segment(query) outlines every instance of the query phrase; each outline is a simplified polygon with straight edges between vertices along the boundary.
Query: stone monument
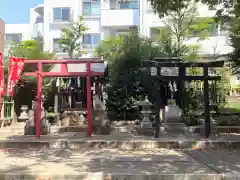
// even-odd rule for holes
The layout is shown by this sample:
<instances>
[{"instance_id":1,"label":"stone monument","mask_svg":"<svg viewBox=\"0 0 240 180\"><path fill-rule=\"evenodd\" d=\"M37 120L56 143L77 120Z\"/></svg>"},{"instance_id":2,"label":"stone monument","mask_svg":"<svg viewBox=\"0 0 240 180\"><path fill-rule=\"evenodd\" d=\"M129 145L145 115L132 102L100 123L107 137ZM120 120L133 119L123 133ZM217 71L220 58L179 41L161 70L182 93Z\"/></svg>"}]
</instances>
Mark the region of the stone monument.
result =
<instances>
[{"instance_id":1,"label":"stone monument","mask_svg":"<svg viewBox=\"0 0 240 180\"><path fill-rule=\"evenodd\" d=\"M28 106L26 105L22 105L21 110L20 116L18 117L18 121L21 122L26 122L29 118L28 110Z\"/></svg>"},{"instance_id":2,"label":"stone monument","mask_svg":"<svg viewBox=\"0 0 240 180\"><path fill-rule=\"evenodd\" d=\"M149 101L147 96L146 95L144 100L137 103L138 106L142 107L142 111L143 117L142 121L140 123L139 127L137 129L138 134L147 135L148 135L152 136L154 133L152 122L150 121L150 117L152 113L151 107L152 109L153 104L150 102Z\"/></svg>"},{"instance_id":3,"label":"stone monument","mask_svg":"<svg viewBox=\"0 0 240 180\"><path fill-rule=\"evenodd\" d=\"M61 118L60 116L61 121L61 125L66 127L67 126L79 126L80 124L80 118L78 113L74 111L66 111L62 113L61 114Z\"/></svg>"},{"instance_id":4,"label":"stone monument","mask_svg":"<svg viewBox=\"0 0 240 180\"><path fill-rule=\"evenodd\" d=\"M92 122L95 133L106 134L110 134L110 125L109 121L106 116L105 110L104 109L104 105L102 101L100 99L98 95L95 95L94 98L95 101L94 106L94 117Z\"/></svg>"},{"instance_id":5,"label":"stone monument","mask_svg":"<svg viewBox=\"0 0 240 180\"><path fill-rule=\"evenodd\" d=\"M177 106L175 101L174 99L170 99L169 101L168 99L168 105L166 106L165 107L163 119L164 123L162 123L163 128L163 132L161 133L174 134L185 134L187 130L187 128L185 124L183 123L181 123L182 114L182 110Z\"/></svg>"},{"instance_id":6,"label":"stone monument","mask_svg":"<svg viewBox=\"0 0 240 180\"><path fill-rule=\"evenodd\" d=\"M37 103L36 101L32 101L32 108L29 112L29 118L26 122L26 124L24 128L24 135L35 135L36 133L36 119ZM41 103L41 108L40 125L40 129L41 135L45 135L50 134L51 126L45 115L45 112L43 107Z\"/></svg>"}]
</instances>

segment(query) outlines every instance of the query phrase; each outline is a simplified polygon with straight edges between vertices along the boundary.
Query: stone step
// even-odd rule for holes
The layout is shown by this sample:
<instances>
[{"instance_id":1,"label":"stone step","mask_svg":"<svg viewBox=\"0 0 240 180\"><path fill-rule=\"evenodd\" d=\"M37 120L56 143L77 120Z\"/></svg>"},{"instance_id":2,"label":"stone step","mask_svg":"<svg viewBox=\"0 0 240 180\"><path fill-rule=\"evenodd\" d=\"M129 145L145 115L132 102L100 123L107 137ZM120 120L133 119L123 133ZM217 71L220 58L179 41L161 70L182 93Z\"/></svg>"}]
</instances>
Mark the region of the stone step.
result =
<instances>
[{"instance_id":1,"label":"stone step","mask_svg":"<svg viewBox=\"0 0 240 180\"><path fill-rule=\"evenodd\" d=\"M41 174L38 172L25 173L23 172L19 172L15 174L13 173L1 173L0 175L0 179L7 180L7 179L22 180L67 180L71 179L82 180L148 180L152 179L161 180L176 180L180 179L203 180L223 180L221 176L223 176L221 174L217 173L209 173L203 174L205 173L199 174L185 173L171 174L161 173L143 174L139 174L123 173L125 172L120 173L112 172L114 173L97 172L99 173L93 172L67 173L65 174L61 173L61 174L57 173L53 174L53 173L46 174L46 173ZM227 175L235 179L239 178L237 174L233 174L231 175L229 174Z\"/></svg>"},{"instance_id":2,"label":"stone step","mask_svg":"<svg viewBox=\"0 0 240 180\"><path fill-rule=\"evenodd\" d=\"M186 134L186 133L188 130L187 126L183 123L163 123L161 128L161 132L163 133L167 133L180 134Z\"/></svg>"},{"instance_id":3,"label":"stone step","mask_svg":"<svg viewBox=\"0 0 240 180\"><path fill-rule=\"evenodd\" d=\"M240 149L240 141L228 141L220 140L216 141L210 140L170 140L174 138L167 138L160 140L105 140L98 139L100 140L77 140L79 139L68 140L66 138L51 140L52 139L46 140L39 140L34 137L31 137L27 139L7 140L0 140L0 149L17 148L25 148L29 149L33 148L54 148L52 149L61 148L69 148L75 150L79 150L89 148L93 148L91 149L97 148L101 149L106 148L118 149L127 150L152 150L164 148L167 149Z\"/></svg>"},{"instance_id":4,"label":"stone step","mask_svg":"<svg viewBox=\"0 0 240 180\"><path fill-rule=\"evenodd\" d=\"M87 132L88 127L86 126L88 125L83 125L78 127L74 126L65 126L67 127L61 126L51 126L51 133L56 133L73 132ZM24 126L10 126L6 127L0 128L0 133L23 133L24 131ZM132 131L133 127L133 126L126 125L120 126L120 125L118 126L111 126L111 132L128 133Z\"/></svg>"},{"instance_id":5,"label":"stone step","mask_svg":"<svg viewBox=\"0 0 240 180\"><path fill-rule=\"evenodd\" d=\"M73 127L69 126L67 127L51 126L51 133L55 133L74 132L87 132L87 126L85 125L86 126L77 127ZM111 132L128 133L133 132L135 131L137 126L135 125L121 125L117 126L111 126ZM3 133L24 134L24 126L7 126L9 127L4 127L0 128L0 134ZM217 132L220 133L240 133L240 126L216 126ZM200 133L200 128L201 130L202 126L191 126L187 127L187 132L192 133ZM161 128L163 130L164 130L162 126Z\"/></svg>"}]
</instances>

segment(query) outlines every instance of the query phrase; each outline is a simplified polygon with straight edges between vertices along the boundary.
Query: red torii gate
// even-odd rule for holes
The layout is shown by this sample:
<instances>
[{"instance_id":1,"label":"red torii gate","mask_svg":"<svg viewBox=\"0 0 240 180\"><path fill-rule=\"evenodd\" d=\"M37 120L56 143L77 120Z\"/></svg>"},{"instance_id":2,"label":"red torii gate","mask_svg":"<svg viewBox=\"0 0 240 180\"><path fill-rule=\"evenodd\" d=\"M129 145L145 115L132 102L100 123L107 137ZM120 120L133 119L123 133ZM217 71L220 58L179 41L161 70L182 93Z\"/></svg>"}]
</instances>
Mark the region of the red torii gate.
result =
<instances>
[{"instance_id":1,"label":"red torii gate","mask_svg":"<svg viewBox=\"0 0 240 180\"><path fill-rule=\"evenodd\" d=\"M37 71L35 72L25 72L24 75L27 76L35 76L37 79L37 99L36 124L35 123L36 131L36 137L39 138L41 133L40 130L41 112L42 90L43 78L46 77L68 77L81 76L86 77L87 81L86 83L87 101L87 108L88 130L88 136L91 136L92 132L91 117L91 77L94 76L104 76L104 71L102 72L93 72L91 66L93 64L103 64L104 66L104 61L99 58L84 58L82 59L78 59L72 60L74 59L60 60L27 60L26 59L25 64L37 64ZM61 71L59 72L43 72L43 65L45 64L61 64ZM83 72L68 72L67 64L85 64L85 69L87 69Z\"/></svg>"}]
</instances>

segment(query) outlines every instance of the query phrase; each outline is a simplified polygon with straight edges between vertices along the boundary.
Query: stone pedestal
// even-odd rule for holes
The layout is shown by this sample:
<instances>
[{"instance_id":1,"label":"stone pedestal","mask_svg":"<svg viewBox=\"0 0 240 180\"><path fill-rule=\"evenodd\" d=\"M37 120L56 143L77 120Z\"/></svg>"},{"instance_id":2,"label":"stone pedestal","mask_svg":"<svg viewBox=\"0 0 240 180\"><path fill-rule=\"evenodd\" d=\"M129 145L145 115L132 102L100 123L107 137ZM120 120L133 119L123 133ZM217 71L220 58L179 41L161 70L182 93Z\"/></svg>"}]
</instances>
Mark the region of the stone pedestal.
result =
<instances>
[{"instance_id":1,"label":"stone pedestal","mask_svg":"<svg viewBox=\"0 0 240 180\"><path fill-rule=\"evenodd\" d=\"M165 107L164 116L164 123L162 124L162 128L160 128L162 132L163 133L171 135L175 135L184 134L187 132L187 128L185 124L180 122L182 114L182 110L174 103Z\"/></svg>"},{"instance_id":2,"label":"stone pedestal","mask_svg":"<svg viewBox=\"0 0 240 180\"><path fill-rule=\"evenodd\" d=\"M211 124L210 129L210 134L216 134L217 132L216 123L214 119L212 117L210 120L210 126ZM205 120L204 119L200 119L200 124L201 122L200 129L200 134L201 136L205 136L205 129L206 131L205 126Z\"/></svg>"},{"instance_id":3,"label":"stone pedestal","mask_svg":"<svg viewBox=\"0 0 240 180\"><path fill-rule=\"evenodd\" d=\"M29 111L29 118L26 122L26 124L24 128L24 135L36 135L36 107L36 103L34 100L33 103L32 110ZM51 125L47 119L46 118L44 108L42 107L40 123L40 129L41 135L45 135L50 134L51 130Z\"/></svg>"},{"instance_id":4,"label":"stone pedestal","mask_svg":"<svg viewBox=\"0 0 240 180\"><path fill-rule=\"evenodd\" d=\"M163 132L163 133L170 134L185 134L187 132L187 128L185 124L183 123L163 123L162 126L162 128L161 128Z\"/></svg>"},{"instance_id":5,"label":"stone pedestal","mask_svg":"<svg viewBox=\"0 0 240 180\"><path fill-rule=\"evenodd\" d=\"M40 129L41 135L45 135L50 134L51 130L51 126L49 122L46 118L42 118L41 120ZM32 121L27 121L26 125L24 127L24 135L36 135L36 128L35 123L32 123Z\"/></svg>"},{"instance_id":6,"label":"stone pedestal","mask_svg":"<svg viewBox=\"0 0 240 180\"><path fill-rule=\"evenodd\" d=\"M95 101L94 112L93 126L94 132L97 134L110 134L111 129L110 126L109 120L107 119L106 114L104 110L104 106L102 102L101 101L98 96L96 96L94 97Z\"/></svg>"},{"instance_id":7,"label":"stone pedestal","mask_svg":"<svg viewBox=\"0 0 240 180\"><path fill-rule=\"evenodd\" d=\"M152 125L151 121L143 121L140 123L140 127L137 128L137 130L138 134L150 136L153 136L154 134L153 126Z\"/></svg>"}]
</instances>

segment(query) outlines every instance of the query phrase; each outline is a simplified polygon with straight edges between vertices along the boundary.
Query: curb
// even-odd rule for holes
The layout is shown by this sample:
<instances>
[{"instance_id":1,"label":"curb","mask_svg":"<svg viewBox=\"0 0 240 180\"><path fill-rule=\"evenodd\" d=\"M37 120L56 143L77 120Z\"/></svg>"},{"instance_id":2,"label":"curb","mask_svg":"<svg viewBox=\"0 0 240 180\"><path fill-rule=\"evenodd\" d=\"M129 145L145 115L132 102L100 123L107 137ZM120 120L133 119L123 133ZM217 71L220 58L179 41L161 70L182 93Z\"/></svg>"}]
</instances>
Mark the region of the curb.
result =
<instances>
[{"instance_id":1,"label":"curb","mask_svg":"<svg viewBox=\"0 0 240 180\"><path fill-rule=\"evenodd\" d=\"M139 175L134 174L130 174L124 173L120 174L110 173L112 174L105 173L101 173L81 172L83 173L75 174L54 175L52 175L33 173L29 174L25 173L20 174L6 173L7 174L1 173L0 175L0 179L3 180L11 179L32 180L64 180L68 179L75 180L123 180L147 180L151 179L164 180L189 179L194 180L194 179L203 180L223 180L222 175L220 174L153 174L143 175L139 174Z\"/></svg>"},{"instance_id":2,"label":"curb","mask_svg":"<svg viewBox=\"0 0 240 180\"><path fill-rule=\"evenodd\" d=\"M148 150L160 148L173 149L240 149L240 141L183 141L133 141L101 140L63 140L41 141L25 141L9 140L0 141L0 148L4 149L5 148L43 148L51 148L55 149L64 148L69 148L74 150L78 150L88 148L108 148L128 150Z\"/></svg>"},{"instance_id":3,"label":"curb","mask_svg":"<svg viewBox=\"0 0 240 180\"><path fill-rule=\"evenodd\" d=\"M85 125L86 126L78 127L73 126L61 127L51 126L51 133L57 133L74 132L87 132L87 126ZM240 126L218 126L216 127L217 133L240 133ZM126 133L131 132L135 129L134 128L126 125L122 126L111 126L111 132ZM0 134L3 133L23 133L24 131L24 127L9 127L11 126L7 127L0 128ZM190 126L188 127L187 128L187 132L194 133L200 133L202 127L196 126Z\"/></svg>"}]
</instances>

